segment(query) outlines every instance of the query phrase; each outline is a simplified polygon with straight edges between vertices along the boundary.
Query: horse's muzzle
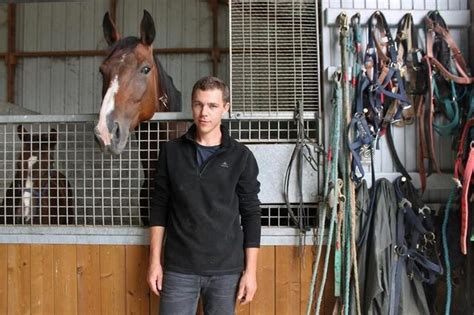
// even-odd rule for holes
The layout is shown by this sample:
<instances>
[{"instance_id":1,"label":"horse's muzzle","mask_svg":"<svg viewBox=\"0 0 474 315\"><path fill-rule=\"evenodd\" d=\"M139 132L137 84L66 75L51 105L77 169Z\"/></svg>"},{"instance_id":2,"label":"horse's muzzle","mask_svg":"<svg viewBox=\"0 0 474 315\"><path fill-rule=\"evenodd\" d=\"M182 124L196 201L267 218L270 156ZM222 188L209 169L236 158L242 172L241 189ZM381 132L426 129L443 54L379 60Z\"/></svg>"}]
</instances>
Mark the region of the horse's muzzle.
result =
<instances>
[{"instance_id":1,"label":"horse's muzzle","mask_svg":"<svg viewBox=\"0 0 474 315\"><path fill-rule=\"evenodd\" d=\"M125 127L124 129L118 122L115 122L111 131L101 129L98 124L94 129L95 136L99 143L103 152L110 152L113 154L118 155L122 153L125 148L127 144L129 133L129 129Z\"/></svg>"}]
</instances>

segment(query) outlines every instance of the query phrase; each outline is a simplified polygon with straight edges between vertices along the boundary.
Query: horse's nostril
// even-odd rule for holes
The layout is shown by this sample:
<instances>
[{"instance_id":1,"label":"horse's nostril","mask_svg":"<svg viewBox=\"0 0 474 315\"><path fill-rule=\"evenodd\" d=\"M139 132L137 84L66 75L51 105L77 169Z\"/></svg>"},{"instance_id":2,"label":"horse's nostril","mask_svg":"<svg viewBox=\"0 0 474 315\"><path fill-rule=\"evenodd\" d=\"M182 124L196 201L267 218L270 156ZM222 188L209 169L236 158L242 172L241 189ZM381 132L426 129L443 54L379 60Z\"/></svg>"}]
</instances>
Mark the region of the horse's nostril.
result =
<instances>
[{"instance_id":1,"label":"horse's nostril","mask_svg":"<svg viewBox=\"0 0 474 315\"><path fill-rule=\"evenodd\" d=\"M113 136L117 139L119 139L120 133L120 127L118 123L116 122L115 121L113 130L112 132Z\"/></svg>"}]
</instances>

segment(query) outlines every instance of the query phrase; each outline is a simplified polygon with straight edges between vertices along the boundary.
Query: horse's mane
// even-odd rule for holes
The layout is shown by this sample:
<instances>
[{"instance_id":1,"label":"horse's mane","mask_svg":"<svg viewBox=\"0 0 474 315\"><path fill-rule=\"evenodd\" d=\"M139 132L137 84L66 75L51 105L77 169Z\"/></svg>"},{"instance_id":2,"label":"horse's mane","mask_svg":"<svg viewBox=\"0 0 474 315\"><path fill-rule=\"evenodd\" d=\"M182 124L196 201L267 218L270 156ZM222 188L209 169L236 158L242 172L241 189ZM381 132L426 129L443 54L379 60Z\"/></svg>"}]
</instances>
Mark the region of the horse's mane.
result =
<instances>
[{"instance_id":1,"label":"horse's mane","mask_svg":"<svg viewBox=\"0 0 474 315\"><path fill-rule=\"evenodd\" d=\"M164 92L167 96L168 100L168 111L173 112L178 112L182 111L182 98L181 93L175 86L172 79L164 69L159 59L154 55L155 64L156 64L158 68L159 78L160 84ZM116 42L109 47L109 53L106 59L110 58L113 55L118 51L129 52L133 51L140 42L140 38L133 36L128 36Z\"/></svg>"},{"instance_id":2,"label":"horse's mane","mask_svg":"<svg viewBox=\"0 0 474 315\"><path fill-rule=\"evenodd\" d=\"M178 112L182 111L182 97L181 93L175 86L173 80L164 69L159 59L154 55L155 62L158 67L159 78L161 86L164 92L168 96L169 112Z\"/></svg>"}]
</instances>

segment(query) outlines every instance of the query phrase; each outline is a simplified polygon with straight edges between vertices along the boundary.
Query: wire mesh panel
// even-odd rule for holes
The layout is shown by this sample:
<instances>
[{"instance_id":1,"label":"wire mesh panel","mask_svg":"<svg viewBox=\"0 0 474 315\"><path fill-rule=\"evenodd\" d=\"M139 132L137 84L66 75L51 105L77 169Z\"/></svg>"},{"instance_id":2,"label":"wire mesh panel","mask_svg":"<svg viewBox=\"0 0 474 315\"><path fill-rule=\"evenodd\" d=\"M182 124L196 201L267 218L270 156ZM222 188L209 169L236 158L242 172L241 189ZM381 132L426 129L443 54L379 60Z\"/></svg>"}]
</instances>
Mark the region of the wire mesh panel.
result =
<instances>
[{"instance_id":1,"label":"wire mesh panel","mask_svg":"<svg viewBox=\"0 0 474 315\"><path fill-rule=\"evenodd\" d=\"M230 120L225 123L228 127L232 137L244 143L253 143L257 144L262 143L290 143L295 142L298 136L298 129L296 121L292 120L281 120L260 119L256 120ZM315 141L318 139L317 130L317 120L304 120L304 130L306 134L306 137Z\"/></svg>"},{"instance_id":2,"label":"wire mesh panel","mask_svg":"<svg viewBox=\"0 0 474 315\"><path fill-rule=\"evenodd\" d=\"M139 141L136 135L132 136L126 149L119 157L102 153L93 134L94 122L89 122L79 123L45 123L14 125L0 125L3 142L3 148L0 156L3 164L0 173L2 196L0 203L0 222L8 224L69 225L115 225L119 226L142 225L148 218L148 194L152 181L148 180L154 171L154 164L157 158L159 143L167 141L183 131L176 130L176 126L187 127L182 124L166 122L153 124L154 129L138 130L143 133ZM55 182L64 182L59 188Z\"/></svg>"},{"instance_id":3,"label":"wire mesh panel","mask_svg":"<svg viewBox=\"0 0 474 315\"><path fill-rule=\"evenodd\" d=\"M316 1L301 0L297 1L267 0L232 0L231 5L231 75L232 97L232 113L240 112L246 115L251 115L255 112L264 112L270 115L276 115L281 112L294 110L297 100L304 102L304 111L318 111L319 105L319 96L318 35L317 30L318 18Z\"/></svg>"},{"instance_id":4,"label":"wire mesh panel","mask_svg":"<svg viewBox=\"0 0 474 315\"><path fill-rule=\"evenodd\" d=\"M149 198L153 191L153 181L160 144L183 134L189 127L191 121L153 121L142 124L130 138L126 148L121 155L115 156L102 152L93 134L94 120L62 122L50 122L47 117L38 122L0 123L0 225L75 226L146 226L149 213ZM288 143L295 142L297 137L297 125L293 120L269 119L256 119L254 120L230 120L224 121L233 137L244 143L250 144L271 143ZM291 226L288 213L283 210L284 205L262 205L263 212L262 219L263 226L286 227ZM307 120L305 123L307 138L316 139L316 120ZM308 220L312 225L315 221L315 205L305 205Z\"/></svg>"},{"instance_id":5,"label":"wire mesh panel","mask_svg":"<svg viewBox=\"0 0 474 315\"><path fill-rule=\"evenodd\" d=\"M281 205L277 204L271 205L267 204L262 206L262 214L261 216L262 220L261 222L263 227L293 227L297 228L296 224L291 220L288 210L286 205ZM304 204L302 208L303 220L303 226L308 227L317 227L319 218L318 220L317 206L313 204ZM295 205L291 205L292 212L297 212L298 207L295 203Z\"/></svg>"}]
</instances>

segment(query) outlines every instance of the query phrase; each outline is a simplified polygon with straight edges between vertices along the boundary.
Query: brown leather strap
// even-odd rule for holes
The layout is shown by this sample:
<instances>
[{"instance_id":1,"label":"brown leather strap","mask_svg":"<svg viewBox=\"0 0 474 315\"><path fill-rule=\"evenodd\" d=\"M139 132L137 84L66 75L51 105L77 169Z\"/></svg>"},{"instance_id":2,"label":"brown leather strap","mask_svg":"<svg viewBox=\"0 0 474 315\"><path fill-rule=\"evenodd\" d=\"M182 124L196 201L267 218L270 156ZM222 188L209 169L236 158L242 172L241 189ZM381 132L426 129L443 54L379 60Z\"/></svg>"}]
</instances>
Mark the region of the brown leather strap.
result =
<instances>
[{"instance_id":1,"label":"brown leather strap","mask_svg":"<svg viewBox=\"0 0 474 315\"><path fill-rule=\"evenodd\" d=\"M436 152L434 143L433 120L435 109L434 102L434 98L432 84L432 72L431 65L429 61L431 59L426 59L428 69L429 77L429 85L428 100L430 105L429 109L428 118L428 127L429 147L430 157L433 163L435 169L437 173L442 174L438 164L436 156Z\"/></svg>"},{"instance_id":2,"label":"brown leather strap","mask_svg":"<svg viewBox=\"0 0 474 315\"><path fill-rule=\"evenodd\" d=\"M427 23L428 28L434 30L434 32L440 35L446 42L452 53L452 55L455 61L461 68L460 72L465 74L462 76L467 76L466 71L467 73L467 64L464 59L461 51L454 40L449 31L437 23L433 23L433 21L428 18L426 23Z\"/></svg>"},{"instance_id":3,"label":"brown leather strap","mask_svg":"<svg viewBox=\"0 0 474 315\"><path fill-rule=\"evenodd\" d=\"M428 157L428 152L426 143L426 139L424 121L424 96L420 95L416 97L418 101L417 104L417 116L419 124L418 125L419 154L418 155L418 166L421 185L422 192L426 187L426 172L424 164L425 157Z\"/></svg>"},{"instance_id":4,"label":"brown leather strap","mask_svg":"<svg viewBox=\"0 0 474 315\"><path fill-rule=\"evenodd\" d=\"M467 74L467 65L464 59L460 50L454 40L450 34L447 30L437 23L435 23L428 17L425 18L425 23L427 27L426 38L427 59L438 69L443 77L447 80L452 80L459 84L463 84L466 85L474 83L474 77L469 77ZM446 42L450 48L454 61L456 67L461 76L457 76L453 74L448 70L434 57L433 50L434 38L436 34L440 35Z\"/></svg>"}]
</instances>

